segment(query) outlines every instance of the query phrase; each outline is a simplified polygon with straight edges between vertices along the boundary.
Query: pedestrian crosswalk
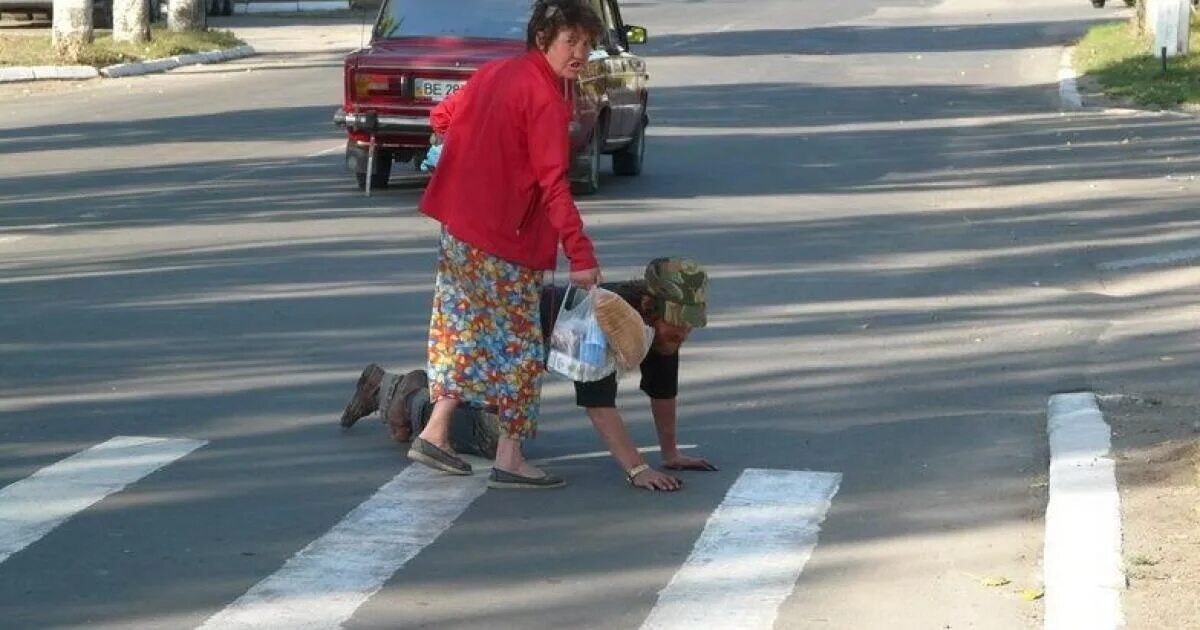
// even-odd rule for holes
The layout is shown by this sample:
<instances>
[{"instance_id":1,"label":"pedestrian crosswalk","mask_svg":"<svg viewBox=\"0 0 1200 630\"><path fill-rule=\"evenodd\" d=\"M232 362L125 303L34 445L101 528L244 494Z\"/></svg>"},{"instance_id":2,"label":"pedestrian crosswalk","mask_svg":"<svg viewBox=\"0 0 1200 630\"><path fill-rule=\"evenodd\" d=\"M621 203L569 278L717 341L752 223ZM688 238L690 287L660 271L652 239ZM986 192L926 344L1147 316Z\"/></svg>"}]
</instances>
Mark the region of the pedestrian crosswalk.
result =
<instances>
[{"instance_id":1,"label":"pedestrian crosswalk","mask_svg":"<svg viewBox=\"0 0 1200 630\"><path fill-rule=\"evenodd\" d=\"M325 534L296 554L277 572L258 583L230 606L208 620L200 630L244 630L270 628L297 630L337 629L402 566L440 536L485 489L486 477L479 475L466 477L450 476L419 466L409 466Z\"/></svg>"},{"instance_id":2,"label":"pedestrian crosswalk","mask_svg":"<svg viewBox=\"0 0 1200 630\"><path fill-rule=\"evenodd\" d=\"M0 563L42 537L77 513L205 444L200 440L118 436L40 470L27 478L0 489Z\"/></svg>"},{"instance_id":3,"label":"pedestrian crosswalk","mask_svg":"<svg viewBox=\"0 0 1200 630\"><path fill-rule=\"evenodd\" d=\"M778 606L787 598L817 544L819 528L841 481L841 474L782 470L747 469L741 474L717 509L713 512L687 560L659 596L657 604L642 626L642 630L687 630L706 627L729 630L773 628Z\"/></svg>"},{"instance_id":4,"label":"pedestrian crosswalk","mask_svg":"<svg viewBox=\"0 0 1200 630\"><path fill-rule=\"evenodd\" d=\"M278 568L227 604L213 602L214 611L197 630L334 630L342 627L388 580L450 528L485 491L485 476L451 477L417 466L408 466ZM777 609L793 590L807 560L817 545L819 530L841 481L840 473L747 469L739 476L709 518L690 555L662 591L642 627L646 629L689 628L772 629ZM66 458L0 490L0 564L94 504L206 445L203 440L118 436Z\"/></svg>"}]
</instances>

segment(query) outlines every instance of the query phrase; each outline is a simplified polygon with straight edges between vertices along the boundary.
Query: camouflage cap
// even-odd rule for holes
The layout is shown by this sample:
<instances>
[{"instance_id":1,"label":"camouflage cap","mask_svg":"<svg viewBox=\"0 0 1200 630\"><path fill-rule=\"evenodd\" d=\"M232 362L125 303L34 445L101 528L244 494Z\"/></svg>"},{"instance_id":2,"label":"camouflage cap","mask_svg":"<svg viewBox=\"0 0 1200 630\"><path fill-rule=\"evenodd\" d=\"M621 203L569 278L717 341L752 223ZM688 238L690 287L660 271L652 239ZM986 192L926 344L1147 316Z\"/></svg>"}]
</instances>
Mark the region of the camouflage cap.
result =
<instances>
[{"instance_id":1,"label":"camouflage cap","mask_svg":"<svg viewBox=\"0 0 1200 630\"><path fill-rule=\"evenodd\" d=\"M645 278L647 289L656 299L656 316L672 324L700 327L706 326L707 274L699 264L688 258L657 258L648 264L645 271Z\"/></svg>"}]
</instances>

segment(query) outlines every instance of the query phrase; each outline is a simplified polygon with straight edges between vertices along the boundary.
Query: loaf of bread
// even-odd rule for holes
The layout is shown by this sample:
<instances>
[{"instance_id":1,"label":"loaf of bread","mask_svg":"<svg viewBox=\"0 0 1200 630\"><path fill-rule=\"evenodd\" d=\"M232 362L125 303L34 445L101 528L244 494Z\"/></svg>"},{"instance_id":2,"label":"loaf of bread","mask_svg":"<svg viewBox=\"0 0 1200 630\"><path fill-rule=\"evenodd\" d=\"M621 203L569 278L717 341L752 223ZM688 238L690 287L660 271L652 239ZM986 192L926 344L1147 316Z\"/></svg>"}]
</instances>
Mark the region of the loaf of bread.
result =
<instances>
[{"instance_id":1,"label":"loaf of bread","mask_svg":"<svg viewBox=\"0 0 1200 630\"><path fill-rule=\"evenodd\" d=\"M604 334L621 367L627 370L638 367L648 352L654 334L644 323L639 313L616 293L597 287L592 290L591 297L596 320Z\"/></svg>"}]
</instances>

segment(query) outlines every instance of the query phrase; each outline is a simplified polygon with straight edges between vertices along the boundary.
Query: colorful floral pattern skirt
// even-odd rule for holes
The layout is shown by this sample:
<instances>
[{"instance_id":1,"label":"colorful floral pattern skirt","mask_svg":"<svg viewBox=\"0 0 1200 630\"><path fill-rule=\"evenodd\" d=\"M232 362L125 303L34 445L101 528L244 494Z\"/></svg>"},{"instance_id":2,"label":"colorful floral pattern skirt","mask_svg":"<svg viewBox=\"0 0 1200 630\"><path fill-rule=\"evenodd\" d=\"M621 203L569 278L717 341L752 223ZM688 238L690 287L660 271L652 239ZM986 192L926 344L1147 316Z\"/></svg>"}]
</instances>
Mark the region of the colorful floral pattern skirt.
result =
<instances>
[{"instance_id":1,"label":"colorful floral pattern skirt","mask_svg":"<svg viewBox=\"0 0 1200 630\"><path fill-rule=\"evenodd\" d=\"M539 302L544 272L526 268L500 259L455 238L442 230L428 345L428 368L431 400L456 399L479 407L496 409L506 436L521 439L535 436L544 361L544 346L540 324Z\"/></svg>"}]
</instances>

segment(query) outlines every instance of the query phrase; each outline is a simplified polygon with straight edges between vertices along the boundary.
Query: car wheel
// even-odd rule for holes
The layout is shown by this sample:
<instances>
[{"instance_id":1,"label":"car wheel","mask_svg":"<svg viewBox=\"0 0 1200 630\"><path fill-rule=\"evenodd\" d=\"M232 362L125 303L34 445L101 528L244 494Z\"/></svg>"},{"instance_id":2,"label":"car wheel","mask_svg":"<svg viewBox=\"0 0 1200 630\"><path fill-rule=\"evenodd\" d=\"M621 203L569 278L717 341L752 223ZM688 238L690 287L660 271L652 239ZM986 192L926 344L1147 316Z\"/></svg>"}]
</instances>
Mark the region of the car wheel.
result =
<instances>
[{"instance_id":1,"label":"car wheel","mask_svg":"<svg viewBox=\"0 0 1200 630\"><path fill-rule=\"evenodd\" d=\"M572 192L577 195L592 195L598 191L600 183L599 169L601 157L600 149L601 143L599 128L593 134L588 149L588 163L585 178L572 183Z\"/></svg>"},{"instance_id":2,"label":"car wheel","mask_svg":"<svg viewBox=\"0 0 1200 630\"><path fill-rule=\"evenodd\" d=\"M1094 8L1103 8L1105 5L1105 0L1091 0L1091 3Z\"/></svg>"},{"instance_id":3,"label":"car wheel","mask_svg":"<svg viewBox=\"0 0 1200 630\"><path fill-rule=\"evenodd\" d=\"M1134 7L1136 4L1136 0L1124 0L1126 6L1129 7Z\"/></svg>"},{"instance_id":4,"label":"car wheel","mask_svg":"<svg viewBox=\"0 0 1200 630\"><path fill-rule=\"evenodd\" d=\"M637 176L642 172L645 148L645 139L646 119L644 118L634 134L633 140L629 144L613 154L613 170L615 174L623 176Z\"/></svg>"},{"instance_id":5,"label":"car wheel","mask_svg":"<svg viewBox=\"0 0 1200 630\"><path fill-rule=\"evenodd\" d=\"M225 0L222 7L221 15L225 16L229 16L233 15L234 9L234 0Z\"/></svg>"},{"instance_id":6,"label":"car wheel","mask_svg":"<svg viewBox=\"0 0 1200 630\"><path fill-rule=\"evenodd\" d=\"M383 188L387 187L391 175L393 159L391 153L381 152L377 154L375 162L375 171L371 178L371 186L372 190ZM366 185L366 172L355 173L358 188L365 191Z\"/></svg>"}]
</instances>

